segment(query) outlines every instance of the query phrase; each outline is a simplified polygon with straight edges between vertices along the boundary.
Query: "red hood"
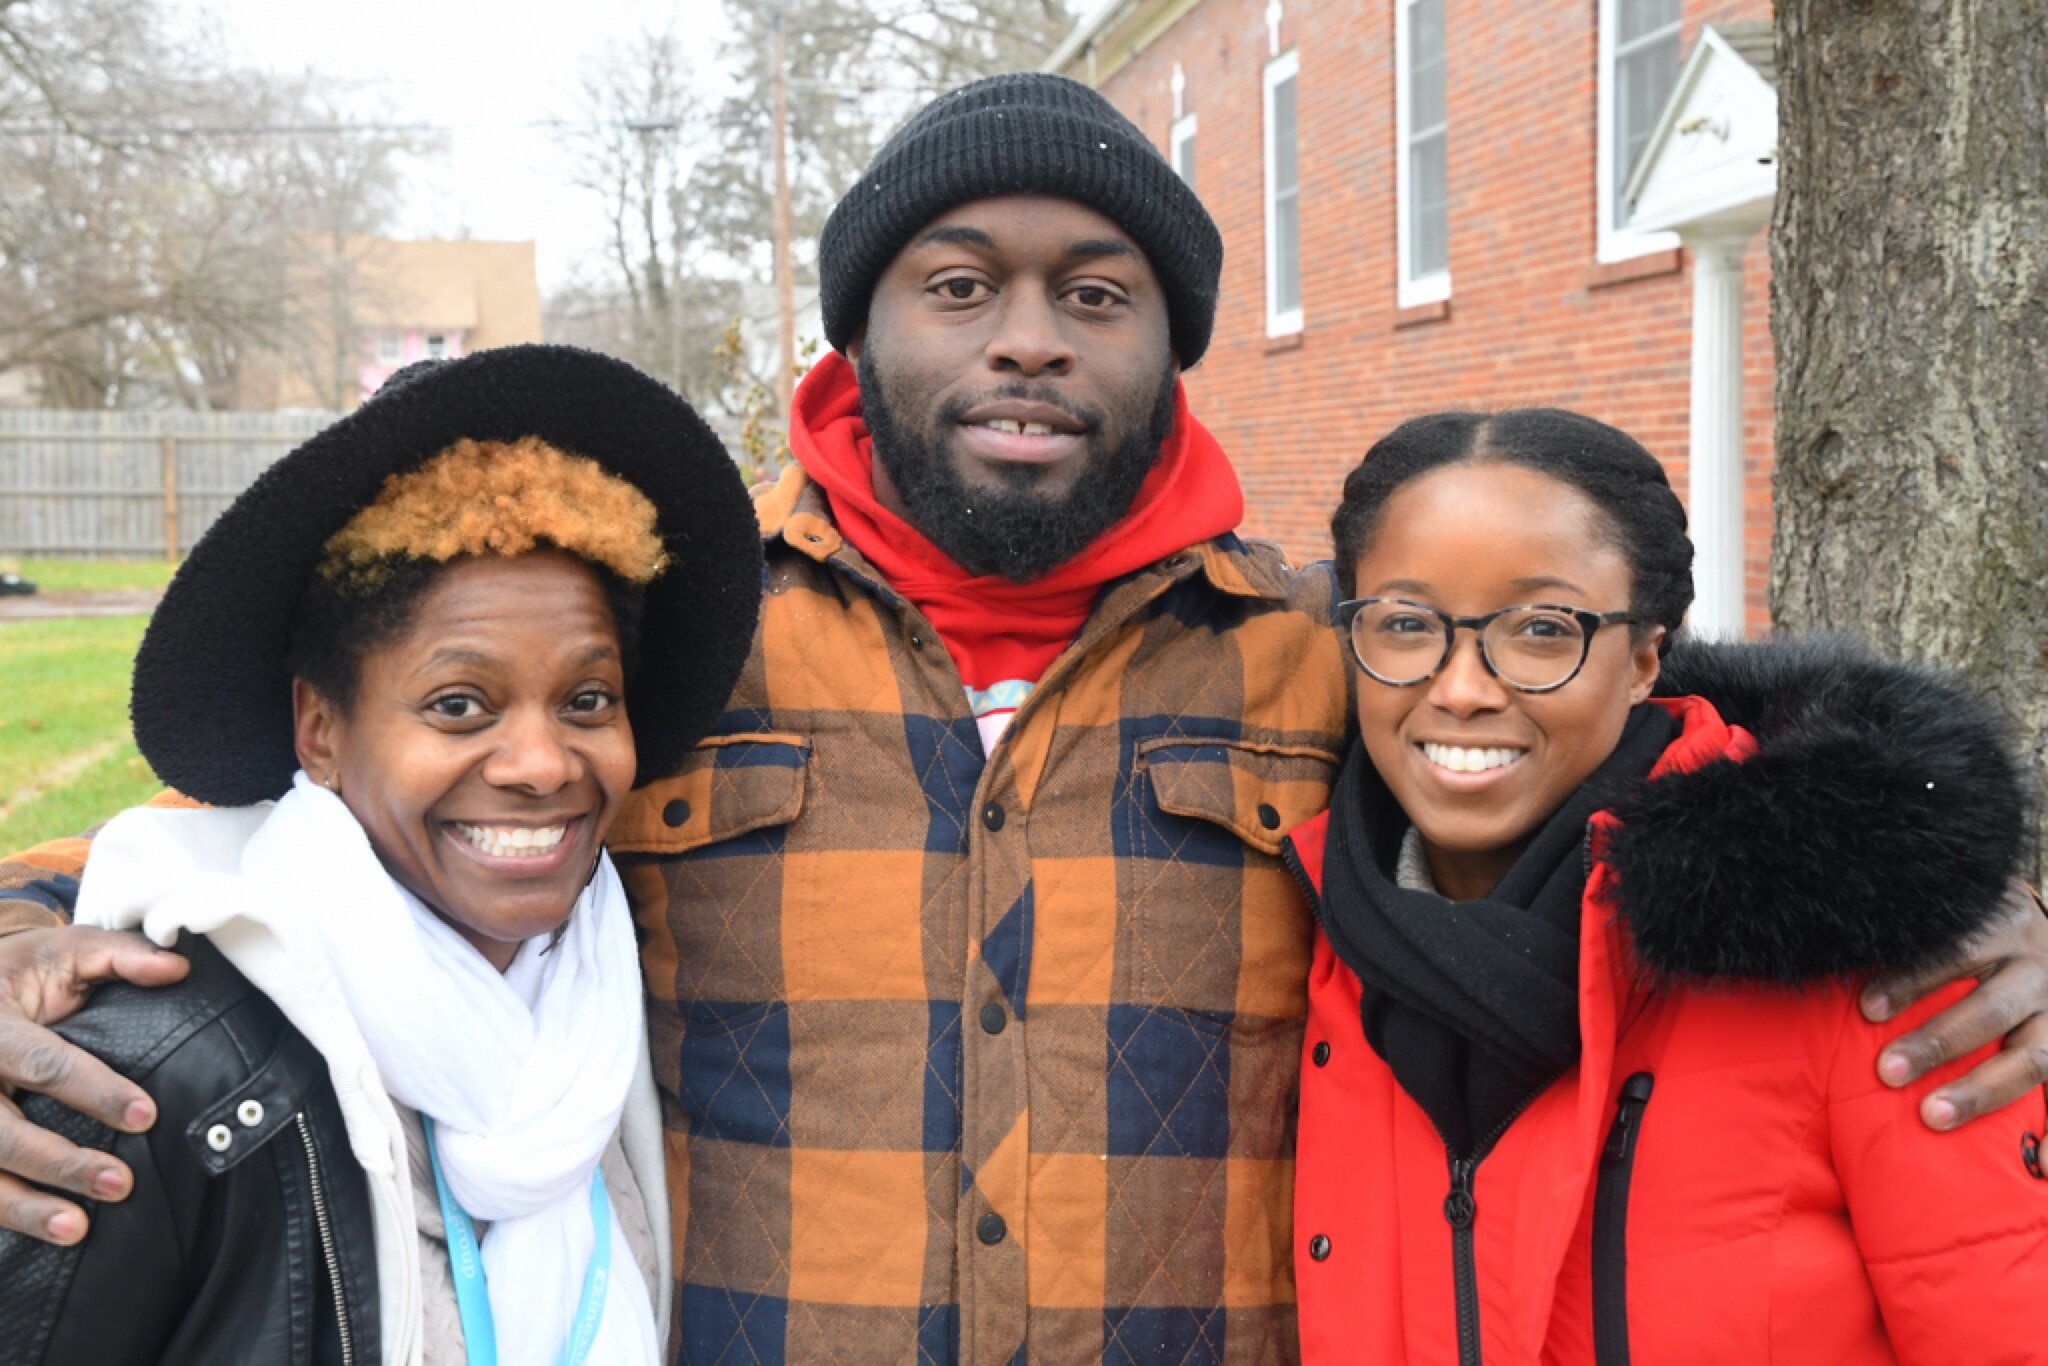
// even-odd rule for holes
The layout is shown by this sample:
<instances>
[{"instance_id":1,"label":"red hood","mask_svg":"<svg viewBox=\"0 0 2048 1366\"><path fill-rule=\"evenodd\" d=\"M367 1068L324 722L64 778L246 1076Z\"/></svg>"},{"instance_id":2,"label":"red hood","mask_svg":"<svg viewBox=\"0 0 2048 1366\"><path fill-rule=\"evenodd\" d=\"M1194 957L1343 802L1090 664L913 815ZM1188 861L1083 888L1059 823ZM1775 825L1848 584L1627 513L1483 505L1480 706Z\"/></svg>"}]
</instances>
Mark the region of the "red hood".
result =
<instances>
[{"instance_id":1,"label":"red hood","mask_svg":"<svg viewBox=\"0 0 2048 1366\"><path fill-rule=\"evenodd\" d=\"M968 687L984 687L1004 678L1035 679L1080 629L1104 584L1236 528L1243 515L1243 497L1223 448L1189 412L1184 389L1176 384L1174 429L1126 514L1078 555L1036 580L1020 584L994 576L970 576L917 530L879 502L873 491L871 441L862 414L854 366L834 352L811 369L793 397L790 442L796 460L829 497L838 530L893 588L923 611L948 647Z\"/></svg>"}]
</instances>

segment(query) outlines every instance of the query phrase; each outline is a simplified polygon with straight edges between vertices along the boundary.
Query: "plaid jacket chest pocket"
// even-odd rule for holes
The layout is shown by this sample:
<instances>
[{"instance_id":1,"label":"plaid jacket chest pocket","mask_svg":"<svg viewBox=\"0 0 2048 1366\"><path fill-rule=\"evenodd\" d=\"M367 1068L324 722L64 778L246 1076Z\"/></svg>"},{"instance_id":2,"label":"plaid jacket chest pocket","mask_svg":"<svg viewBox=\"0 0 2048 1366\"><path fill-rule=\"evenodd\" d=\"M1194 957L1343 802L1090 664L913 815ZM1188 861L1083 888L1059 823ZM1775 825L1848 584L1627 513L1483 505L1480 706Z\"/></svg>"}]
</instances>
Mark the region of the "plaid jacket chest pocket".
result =
<instances>
[{"instance_id":1,"label":"plaid jacket chest pocket","mask_svg":"<svg viewBox=\"0 0 2048 1366\"><path fill-rule=\"evenodd\" d=\"M1242 858L1243 846L1268 857L1278 857L1284 834L1326 808L1338 758L1320 747L1161 736L1138 743L1136 761L1159 813L1205 823L1210 832L1183 830L1165 849L1143 851L1151 856L1234 862ZM1161 820L1159 834L1169 836L1174 823Z\"/></svg>"},{"instance_id":2,"label":"plaid jacket chest pocket","mask_svg":"<svg viewBox=\"0 0 2048 1366\"><path fill-rule=\"evenodd\" d=\"M810 738L799 733L762 731L712 736L699 744L671 776L634 791L623 808L609 844L639 915L655 1033L661 1033L663 1005L723 1007L760 1005L783 998L780 944L780 868L788 829L805 807L813 757Z\"/></svg>"},{"instance_id":3,"label":"plaid jacket chest pocket","mask_svg":"<svg viewBox=\"0 0 2048 1366\"><path fill-rule=\"evenodd\" d=\"M787 732L760 732L712 736L699 743L670 776L633 791L623 805L607 845L616 854L677 855L787 824L802 810L811 745L805 736Z\"/></svg>"},{"instance_id":4,"label":"plaid jacket chest pocket","mask_svg":"<svg viewBox=\"0 0 2048 1366\"><path fill-rule=\"evenodd\" d=\"M1120 821L1118 991L1127 1001L1168 1006L1242 1030L1277 1020L1299 1021L1304 1015L1308 936L1306 903L1278 857L1284 833L1326 807L1337 756L1319 747L1174 736L1141 741L1136 749L1132 807Z\"/></svg>"}]
</instances>

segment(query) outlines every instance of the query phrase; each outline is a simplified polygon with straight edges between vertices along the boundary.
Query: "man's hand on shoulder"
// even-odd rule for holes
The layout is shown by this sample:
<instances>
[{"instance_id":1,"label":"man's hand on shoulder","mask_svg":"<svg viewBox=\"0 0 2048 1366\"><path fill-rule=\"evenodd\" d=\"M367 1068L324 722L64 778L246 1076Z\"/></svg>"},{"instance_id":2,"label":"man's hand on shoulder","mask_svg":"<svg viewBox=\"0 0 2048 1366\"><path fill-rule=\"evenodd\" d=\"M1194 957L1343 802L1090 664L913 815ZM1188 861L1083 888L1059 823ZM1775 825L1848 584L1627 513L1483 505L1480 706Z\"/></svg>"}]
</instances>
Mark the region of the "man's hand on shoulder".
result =
<instances>
[{"instance_id":1,"label":"man's hand on shoulder","mask_svg":"<svg viewBox=\"0 0 2048 1366\"><path fill-rule=\"evenodd\" d=\"M1918 1029L1897 1038L1882 1051L1878 1061L1879 1078L1889 1085L1902 1088L1947 1062L2002 1039L2005 1047L1962 1078L1932 1091L1919 1106L1923 1122L1935 1130L1950 1130L2003 1107L2048 1083L2048 915L2029 888L2014 881L1992 926L1974 941L1963 958L1935 968L1874 981L1862 994L1862 1011L1872 1022L1884 1022L1931 992L1954 981L1973 977L1979 984L1968 995Z\"/></svg>"},{"instance_id":2,"label":"man's hand on shoulder","mask_svg":"<svg viewBox=\"0 0 2048 1366\"><path fill-rule=\"evenodd\" d=\"M144 1132L155 1122L155 1107L146 1092L66 1041L48 1028L79 1010L97 983L121 979L140 986L164 986L184 978L189 965L182 956L159 949L139 935L78 927L26 930L0 938L0 1226L52 1243L73 1244L85 1235L87 1220L80 1207L37 1187L44 1186L100 1201L125 1199L133 1184L127 1166L105 1153L81 1149L27 1121L14 1099L18 1091L40 1092L122 1133Z\"/></svg>"}]
</instances>

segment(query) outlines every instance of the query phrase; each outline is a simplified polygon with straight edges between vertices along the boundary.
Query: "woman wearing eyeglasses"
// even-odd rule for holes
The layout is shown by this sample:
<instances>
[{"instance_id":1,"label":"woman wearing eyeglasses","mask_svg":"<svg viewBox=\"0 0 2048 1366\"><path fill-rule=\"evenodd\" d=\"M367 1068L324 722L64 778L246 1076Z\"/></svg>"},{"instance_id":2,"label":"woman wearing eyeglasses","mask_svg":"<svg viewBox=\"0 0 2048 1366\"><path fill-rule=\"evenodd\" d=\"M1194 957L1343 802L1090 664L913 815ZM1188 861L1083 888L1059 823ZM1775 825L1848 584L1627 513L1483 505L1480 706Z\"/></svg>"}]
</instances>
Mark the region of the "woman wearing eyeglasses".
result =
<instances>
[{"instance_id":1,"label":"woman wearing eyeglasses","mask_svg":"<svg viewBox=\"0 0 2048 1366\"><path fill-rule=\"evenodd\" d=\"M1811 695L1786 701L1768 677L1726 680L1728 697L1778 697L1737 727L1698 697L1651 697L1693 592L1685 515L1656 460L1622 432L1568 412L1532 410L1418 418L1385 437L1349 477L1333 526L1361 735L1326 814L1292 834L1288 854L1319 912L1303 1070L1295 1219L1303 1355L1312 1363L1988 1362L2048 1361L2048 1181L2042 1180L2038 1099L1946 1135L1921 1125L1917 1091L1882 1086L1875 1057L1894 1027L1867 1025L1854 1000L1860 976L1928 959L1989 899L2020 848L2023 797L1993 722L1920 673L1873 669L1840 644L1795 651Z\"/></svg>"}]
</instances>

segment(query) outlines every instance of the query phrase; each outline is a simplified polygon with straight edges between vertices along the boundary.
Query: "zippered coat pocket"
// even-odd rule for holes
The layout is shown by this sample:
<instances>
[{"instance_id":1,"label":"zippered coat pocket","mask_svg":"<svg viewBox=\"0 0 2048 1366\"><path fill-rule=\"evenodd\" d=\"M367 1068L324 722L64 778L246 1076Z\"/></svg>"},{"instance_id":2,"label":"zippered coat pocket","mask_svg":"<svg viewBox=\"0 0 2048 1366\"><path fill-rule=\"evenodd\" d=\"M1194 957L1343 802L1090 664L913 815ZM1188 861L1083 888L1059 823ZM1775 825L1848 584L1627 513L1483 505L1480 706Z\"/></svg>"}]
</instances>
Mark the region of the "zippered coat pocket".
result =
<instances>
[{"instance_id":1,"label":"zippered coat pocket","mask_svg":"<svg viewBox=\"0 0 2048 1366\"><path fill-rule=\"evenodd\" d=\"M1599 1366L1628 1366L1630 1354L1626 1275L1627 1265L1627 1214L1635 1154L1643 1117L1654 1086L1654 1075L1641 1070L1626 1078L1619 1093L1616 1116L1600 1155L1594 1209L1592 1267L1595 1359Z\"/></svg>"}]
</instances>

